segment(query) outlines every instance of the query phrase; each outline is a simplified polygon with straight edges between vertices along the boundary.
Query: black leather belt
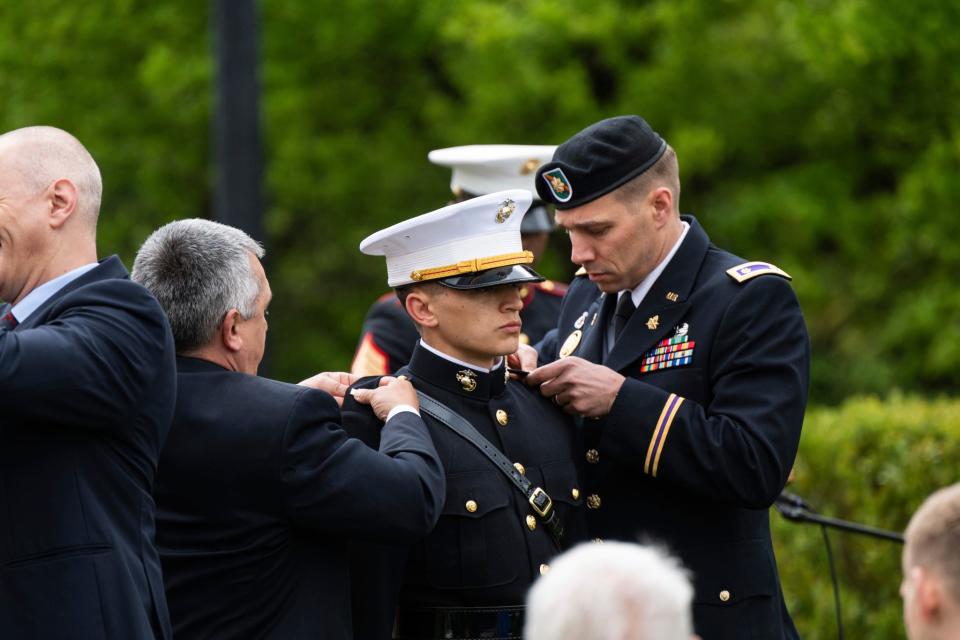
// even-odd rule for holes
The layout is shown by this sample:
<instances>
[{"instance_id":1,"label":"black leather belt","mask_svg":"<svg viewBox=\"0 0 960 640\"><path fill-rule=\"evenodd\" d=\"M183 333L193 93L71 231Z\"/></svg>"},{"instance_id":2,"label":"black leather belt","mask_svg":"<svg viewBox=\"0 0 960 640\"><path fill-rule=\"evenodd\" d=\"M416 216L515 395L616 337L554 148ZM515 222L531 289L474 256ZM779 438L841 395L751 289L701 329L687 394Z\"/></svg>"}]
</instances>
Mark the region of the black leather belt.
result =
<instances>
[{"instance_id":1,"label":"black leather belt","mask_svg":"<svg viewBox=\"0 0 960 640\"><path fill-rule=\"evenodd\" d=\"M524 613L526 607L520 606L512 607L401 607L397 612L394 633L394 640L519 640L523 638Z\"/></svg>"}]
</instances>

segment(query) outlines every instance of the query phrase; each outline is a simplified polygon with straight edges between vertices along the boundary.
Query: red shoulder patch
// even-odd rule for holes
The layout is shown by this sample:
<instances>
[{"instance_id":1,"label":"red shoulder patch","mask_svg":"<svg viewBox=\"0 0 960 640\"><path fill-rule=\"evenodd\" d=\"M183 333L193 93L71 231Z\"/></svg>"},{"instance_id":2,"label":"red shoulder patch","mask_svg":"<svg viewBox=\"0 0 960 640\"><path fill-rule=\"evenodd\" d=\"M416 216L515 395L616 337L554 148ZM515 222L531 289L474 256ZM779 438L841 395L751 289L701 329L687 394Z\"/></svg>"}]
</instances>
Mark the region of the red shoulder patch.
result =
<instances>
[{"instance_id":1,"label":"red shoulder patch","mask_svg":"<svg viewBox=\"0 0 960 640\"><path fill-rule=\"evenodd\" d=\"M567 293L568 285L564 283L550 280L546 280L536 284L537 289L545 293L561 297Z\"/></svg>"}]
</instances>

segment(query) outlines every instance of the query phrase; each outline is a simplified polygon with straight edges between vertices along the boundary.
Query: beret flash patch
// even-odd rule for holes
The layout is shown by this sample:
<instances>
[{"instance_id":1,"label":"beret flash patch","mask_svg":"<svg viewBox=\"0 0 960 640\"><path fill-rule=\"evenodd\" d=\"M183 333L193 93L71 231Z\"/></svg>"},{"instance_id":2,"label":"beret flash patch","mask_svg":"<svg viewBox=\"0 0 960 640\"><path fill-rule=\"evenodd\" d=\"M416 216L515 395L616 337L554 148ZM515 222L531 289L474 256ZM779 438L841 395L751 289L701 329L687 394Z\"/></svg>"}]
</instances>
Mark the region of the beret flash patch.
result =
<instances>
[{"instance_id":1,"label":"beret flash patch","mask_svg":"<svg viewBox=\"0 0 960 640\"><path fill-rule=\"evenodd\" d=\"M572 188L566 176L560 168L555 168L542 174L543 178L549 186L551 192L556 199L561 202L566 202L570 200L572 196Z\"/></svg>"}]
</instances>

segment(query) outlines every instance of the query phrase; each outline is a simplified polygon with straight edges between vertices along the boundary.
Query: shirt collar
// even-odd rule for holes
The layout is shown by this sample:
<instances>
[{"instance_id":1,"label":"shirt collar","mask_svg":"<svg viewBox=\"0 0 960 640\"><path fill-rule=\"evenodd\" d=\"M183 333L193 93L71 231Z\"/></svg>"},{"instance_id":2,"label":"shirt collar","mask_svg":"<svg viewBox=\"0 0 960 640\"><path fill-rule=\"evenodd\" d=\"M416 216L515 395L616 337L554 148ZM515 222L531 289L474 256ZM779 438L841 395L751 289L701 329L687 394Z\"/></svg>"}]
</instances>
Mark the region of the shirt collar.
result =
<instances>
[{"instance_id":1,"label":"shirt collar","mask_svg":"<svg viewBox=\"0 0 960 640\"><path fill-rule=\"evenodd\" d=\"M96 262L78 267L35 288L17 304L13 306L11 310L18 323L22 323L44 303L64 287L97 266Z\"/></svg>"},{"instance_id":2,"label":"shirt collar","mask_svg":"<svg viewBox=\"0 0 960 640\"><path fill-rule=\"evenodd\" d=\"M499 368L503 359L502 357L496 361L493 367L489 368L480 367L474 364L470 364L442 352L432 347L421 339L419 342L424 348L441 358L461 366L468 367L477 371L488 373Z\"/></svg>"},{"instance_id":3,"label":"shirt collar","mask_svg":"<svg viewBox=\"0 0 960 640\"><path fill-rule=\"evenodd\" d=\"M682 219L683 229L679 237L669 252L665 257L631 292L632 298L635 306L639 307L642 301L653 285L663 272L682 244L690 228L690 224Z\"/></svg>"}]
</instances>

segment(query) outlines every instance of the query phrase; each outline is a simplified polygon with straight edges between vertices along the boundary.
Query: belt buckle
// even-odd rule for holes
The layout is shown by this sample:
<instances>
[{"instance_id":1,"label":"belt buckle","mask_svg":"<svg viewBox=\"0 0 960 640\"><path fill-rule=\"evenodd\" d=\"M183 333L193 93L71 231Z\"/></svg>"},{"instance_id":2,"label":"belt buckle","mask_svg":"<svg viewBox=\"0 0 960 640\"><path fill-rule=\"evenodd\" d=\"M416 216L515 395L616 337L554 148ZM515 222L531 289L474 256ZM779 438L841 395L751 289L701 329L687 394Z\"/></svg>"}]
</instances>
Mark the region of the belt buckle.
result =
<instances>
[{"instance_id":1,"label":"belt buckle","mask_svg":"<svg viewBox=\"0 0 960 640\"><path fill-rule=\"evenodd\" d=\"M550 512L553 506L551 497L540 487L536 487L528 499L529 504L538 515L545 519Z\"/></svg>"}]
</instances>

